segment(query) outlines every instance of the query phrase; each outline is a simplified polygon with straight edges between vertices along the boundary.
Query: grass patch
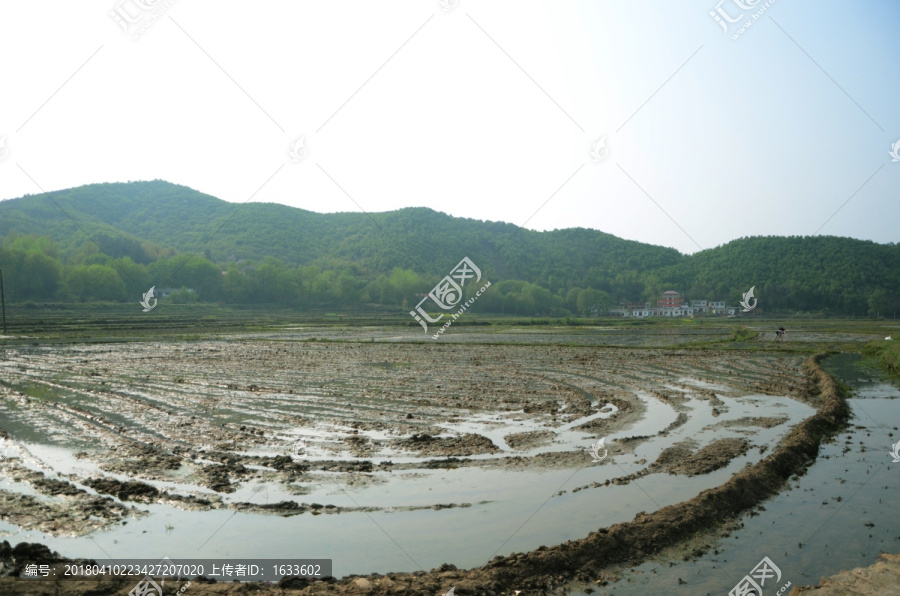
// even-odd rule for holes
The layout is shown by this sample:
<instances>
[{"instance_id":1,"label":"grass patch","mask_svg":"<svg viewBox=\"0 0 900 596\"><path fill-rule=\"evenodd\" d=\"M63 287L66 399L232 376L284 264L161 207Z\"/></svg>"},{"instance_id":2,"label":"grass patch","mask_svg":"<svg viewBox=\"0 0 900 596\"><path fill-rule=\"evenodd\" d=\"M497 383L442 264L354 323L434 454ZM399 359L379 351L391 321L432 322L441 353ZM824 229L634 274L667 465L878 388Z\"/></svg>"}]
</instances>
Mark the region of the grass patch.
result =
<instances>
[{"instance_id":1,"label":"grass patch","mask_svg":"<svg viewBox=\"0 0 900 596\"><path fill-rule=\"evenodd\" d=\"M732 331L731 338L731 342L739 342L748 341L756 338L759 334L758 332L751 329L745 326L740 326Z\"/></svg>"},{"instance_id":2,"label":"grass patch","mask_svg":"<svg viewBox=\"0 0 900 596\"><path fill-rule=\"evenodd\" d=\"M891 378L895 380L900 379L900 342L881 340L866 343L862 348L861 352L866 355L874 359L887 374Z\"/></svg>"}]
</instances>

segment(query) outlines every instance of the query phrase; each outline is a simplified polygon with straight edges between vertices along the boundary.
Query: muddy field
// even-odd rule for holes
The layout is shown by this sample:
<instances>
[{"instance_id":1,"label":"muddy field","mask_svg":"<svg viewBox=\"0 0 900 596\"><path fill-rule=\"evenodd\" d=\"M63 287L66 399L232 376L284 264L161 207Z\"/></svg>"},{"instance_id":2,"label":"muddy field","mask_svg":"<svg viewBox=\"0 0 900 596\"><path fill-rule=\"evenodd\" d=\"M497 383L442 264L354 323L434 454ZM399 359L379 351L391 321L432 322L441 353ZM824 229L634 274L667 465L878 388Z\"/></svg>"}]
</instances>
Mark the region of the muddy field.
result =
<instances>
[{"instance_id":1,"label":"muddy field","mask_svg":"<svg viewBox=\"0 0 900 596\"><path fill-rule=\"evenodd\" d=\"M388 550L413 551L417 563L408 570L430 570L465 548L479 527L488 533L461 564L485 564L492 556L582 537L592 531L686 499L719 484L740 469L763 459L772 447L812 413L802 356L787 352L746 355L734 351L449 344L433 345L300 341L235 337L219 341L150 342L5 348L0 368L0 439L6 456L0 462L0 538L41 540L70 557L99 555L79 552L89 539L133 553L142 543L122 527L144 528L171 515L193 526L192 544L216 537L222 517L201 517L229 511L229 528L237 532L243 520L316 518L348 528L350 537L363 526L382 530L380 549L357 567L335 559L335 575L403 570ZM448 550L417 553L419 537L404 535L403 515L411 528L434 523ZM260 553L254 543L228 545L229 553L247 557L274 557L281 544L273 539L272 552ZM620 501L611 511L583 516L585 502ZM151 544L177 550L186 539L176 531ZM466 489L442 491L440 486L457 483ZM147 552L144 557L164 556L172 552ZM334 551L353 552L351 543Z\"/></svg>"}]
</instances>

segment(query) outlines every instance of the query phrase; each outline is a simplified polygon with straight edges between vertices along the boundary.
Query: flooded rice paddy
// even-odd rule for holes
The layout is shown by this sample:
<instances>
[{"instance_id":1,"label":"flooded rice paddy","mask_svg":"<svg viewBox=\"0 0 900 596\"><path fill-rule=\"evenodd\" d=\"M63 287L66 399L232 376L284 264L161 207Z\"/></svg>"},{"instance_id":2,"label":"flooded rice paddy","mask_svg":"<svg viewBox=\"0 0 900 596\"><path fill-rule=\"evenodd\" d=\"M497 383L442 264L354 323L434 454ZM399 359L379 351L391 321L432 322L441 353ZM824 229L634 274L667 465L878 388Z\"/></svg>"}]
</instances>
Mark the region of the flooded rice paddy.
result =
<instances>
[{"instance_id":1,"label":"flooded rice paddy","mask_svg":"<svg viewBox=\"0 0 900 596\"><path fill-rule=\"evenodd\" d=\"M712 350L594 348L529 345L412 344L383 341L368 343L299 341L293 332L213 341L150 342L5 348L0 370L0 427L4 432L0 482L0 539L42 543L68 557L124 558L283 557L334 559L334 575L429 569L448 562L462 568L483 564L495 556L556 544L686 499L726 481L736 471L756 461L814 409L792 398L803 390L802 356L790 353L742 354ZM605 437L596 462L589 448Z\"/></svg>"},{"instance_id":2,"label":"flooded rice paddy","mask_svg":"<svg viewBox=\"0 0 900 596\"><path fill-rule=\"evenodd\" d=\"M821 578L849 569L871 566L880 553L900 553L900 507L896 506L900 488L900 466L890 454L892 445L900 441L900 387L879 380L877 372L857 368L861 356L841 353L825 361L825 369L853 388L851 426L821 446L817 459L803 476L795 476L785 490L741 518L737 527L692 540L638 565L611 566L594 584L573 583L568 596L683 593L700 594L726 594L766 556L776 565L783 576L771 593L789 581L794 586L817 584Z\"/></svg>"}]
</instances>

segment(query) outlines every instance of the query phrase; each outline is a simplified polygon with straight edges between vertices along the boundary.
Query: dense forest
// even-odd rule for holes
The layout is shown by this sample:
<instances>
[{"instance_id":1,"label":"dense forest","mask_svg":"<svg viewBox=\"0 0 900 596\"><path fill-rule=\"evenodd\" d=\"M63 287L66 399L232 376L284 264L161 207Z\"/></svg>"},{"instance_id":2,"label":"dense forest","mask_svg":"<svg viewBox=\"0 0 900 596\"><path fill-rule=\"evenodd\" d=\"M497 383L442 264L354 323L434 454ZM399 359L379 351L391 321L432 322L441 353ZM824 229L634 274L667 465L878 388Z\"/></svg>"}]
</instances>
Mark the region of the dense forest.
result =
<instances>
[{"instance_id":1,"label":"dense forest","mask_svg":"<svg viewBox=\"0 0 900 596\"><path fill-rule=\"evenodd\" d=\"M135 301L149 288L181 288L165 300L270 305L294 308L357 308L370 305L409 309L466 255L493 285L478 301L476 311L529 315L582 315L600 312L625 302L654 301L664 290L675 289L690 299L722 300L733 306L751 285L762 309L769 312L812 312L893 317L900 308L900 246L836 237L750 237L686 256L672 249L617 238L599 231L579 228L537 233L511 224L452 217L426 208L409 208L391 212L321 214L276 204L233 204L165 181L95 184L0 202L0 260L7 300L40 302Z\"/></svg>"}]
</instances>

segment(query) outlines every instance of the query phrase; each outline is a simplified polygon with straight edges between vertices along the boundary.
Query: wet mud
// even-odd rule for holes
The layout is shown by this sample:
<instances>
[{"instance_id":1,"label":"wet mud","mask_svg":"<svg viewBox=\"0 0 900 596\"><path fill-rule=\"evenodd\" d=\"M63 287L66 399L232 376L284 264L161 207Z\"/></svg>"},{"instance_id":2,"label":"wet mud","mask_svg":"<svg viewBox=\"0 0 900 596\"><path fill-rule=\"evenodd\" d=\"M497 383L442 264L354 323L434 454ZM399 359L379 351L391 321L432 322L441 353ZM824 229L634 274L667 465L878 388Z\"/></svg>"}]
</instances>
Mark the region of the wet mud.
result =
<instances>
[{"instance_id":1,"label":"wet mud","mask_svg":"<svg viewBox=\"0 0 900 596\"><path fill-rule=\"evenodd\" d=\"M813 416L788 429L766 457L734 474L726 483L688 500L558 545L494 558L483 566L462 571L449 564L427 572L375 574L301 586L303 579L258 589L287 594L440 594L455 586L455 594L540 593L557 589L573 579L593 580L604 572L598 562L636 561L706 530L727 525L740 513L777 492L789 476L800 473L816 457L819 441L846 421L846 404L814 358L803 364L797 355L759 355L741 360L712 350L604 350L556 347L325 344L258 342L216 342L123 346L113 351L94 346L15 352L2 370L3 425L14 439L29 433L32 440L62 442L77 455L66 466L48 471L28 456L0 461L2 472L15 484L0 491L0 511L11 524L55 534L83 535L146 513L140 505L165 504L190 510L226 508L279 515L348 513L353 509L289 500L266 504L231 496L247 486L274 482L299 495L335 479L348 483L391 482L391 475L444 468L529 469L577 467L591 464L584 443L634 426L646 417L649 398L677 413L659 435L673 432L690 420L692 403L705 400L716 416L729 414L726 399L754 394L792 397L816 408ZM748 435L721 438L704 445L681 440L637 472L614 479L622 484L653 472L692 476L716 471L753 448L753 429L780 427L786 419L769 414L715 423ZM130 586L112 581L108 587L66 582L67 594L127 593ZM633 453L648 437L635 435L610 443L610 456ZM192 584L191 593L237 593L235 586ZM481 503L430 503L429 509L477 507ZM29 582L37 591L53 583Z\"/></svg>"}]
</instances>

